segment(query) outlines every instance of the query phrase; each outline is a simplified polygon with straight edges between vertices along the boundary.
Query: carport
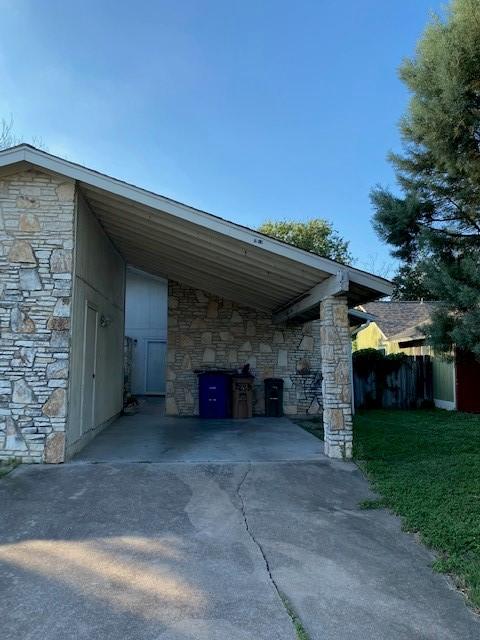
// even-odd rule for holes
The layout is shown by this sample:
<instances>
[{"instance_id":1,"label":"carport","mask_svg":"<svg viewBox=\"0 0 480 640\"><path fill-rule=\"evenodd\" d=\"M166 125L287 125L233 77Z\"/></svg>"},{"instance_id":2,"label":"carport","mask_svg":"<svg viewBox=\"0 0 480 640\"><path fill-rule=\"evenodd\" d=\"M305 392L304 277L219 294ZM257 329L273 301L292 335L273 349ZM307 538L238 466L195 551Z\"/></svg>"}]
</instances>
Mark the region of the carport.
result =
<instances>
[{"instance_id":1,"label":"carport","mask_svg":"<svg viewBox=\"0 0 480 640\"><path fill-rule=\"evenodd\" d=\"M131 416L122 416L104 430L72 459L76 463L108 463L129 462L206 464L211 463L234 463L304 461L321 459L323 452L323 443L299 427L286 417L274 418L258 416L246 420L238 419L203 419L196 416L182 418L163 415L159 404L150 399L143 403L138 414Z\"/></svg>"},{"instance_id":2,"label":"carport","mask_svg":"<svg viewBox=\"0 0 480 640\"><path fill-rule=\"evenodd\" d=\"M77 451L118 416L122 409L125 273L128 265L168 281L168 361L166 403L167 413L173 416L195 415L197 409L195 368L238 367L248 362L257 373L255 413L262 413L262 379L275 374L289 381L284 409L288 415L301 414L305 407L300 377L321 372L323 379L322 406L315 407L318 413L323 411L326 455L349 458L352 444L351 403L351 353L348 308L389 294L392 288L386 280L290 246L255 231L23 144L0 153L0 199L3 215L0 231L6 250L2 259L8 268L2 272L6 293L2 319L10 331L2 336L7 355L3 367L4 438L0 440L2 457L15 455L29 461L59 462Z\"/></svg>"}]
</instances>

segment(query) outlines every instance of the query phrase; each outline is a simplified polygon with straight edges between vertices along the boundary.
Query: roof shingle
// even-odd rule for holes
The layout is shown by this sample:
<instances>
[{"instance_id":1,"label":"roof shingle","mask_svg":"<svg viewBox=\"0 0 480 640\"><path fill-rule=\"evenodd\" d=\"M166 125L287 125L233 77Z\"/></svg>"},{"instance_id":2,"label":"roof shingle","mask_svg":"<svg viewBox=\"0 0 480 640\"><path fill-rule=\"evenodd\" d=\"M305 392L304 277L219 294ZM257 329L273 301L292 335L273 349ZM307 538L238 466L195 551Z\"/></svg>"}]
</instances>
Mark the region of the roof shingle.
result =
<instances>
[{"instance_id":1,"label":"roof shingle","mask_svg":"<svg viewBox=\"0 0 480 640\"><path fill-rule=\"evenodd\" d=\"M434 302L410 301L379 301L363 304L362 308L368 313L375 316L375 321L387 339L406 330L428 321L435 306Z\"/></svg>"}]
</instances>

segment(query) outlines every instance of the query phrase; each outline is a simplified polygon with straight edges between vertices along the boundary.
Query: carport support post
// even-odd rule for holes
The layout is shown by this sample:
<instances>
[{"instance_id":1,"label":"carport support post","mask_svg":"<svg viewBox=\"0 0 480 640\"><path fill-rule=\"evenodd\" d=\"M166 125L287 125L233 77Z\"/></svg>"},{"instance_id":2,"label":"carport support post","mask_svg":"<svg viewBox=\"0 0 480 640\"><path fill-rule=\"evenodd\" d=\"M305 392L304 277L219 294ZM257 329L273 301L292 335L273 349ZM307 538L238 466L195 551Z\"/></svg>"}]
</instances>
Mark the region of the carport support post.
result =
<instances>
[{"instance_id":1,"label":"carport support post","mask_svg":"<svg viewBox=\"0 0 480 640\"><path fill-rule=\"evenodd\" d=\"M352 457L352 401L351 374L351 339L348 318L348 311L347 300L345 296L331 297L322 300L320 304L321 365L323 378L322 388L323 394L323 415L325 450L325 454L330 457L347 459Z\"/></svg>"}]
</instances>

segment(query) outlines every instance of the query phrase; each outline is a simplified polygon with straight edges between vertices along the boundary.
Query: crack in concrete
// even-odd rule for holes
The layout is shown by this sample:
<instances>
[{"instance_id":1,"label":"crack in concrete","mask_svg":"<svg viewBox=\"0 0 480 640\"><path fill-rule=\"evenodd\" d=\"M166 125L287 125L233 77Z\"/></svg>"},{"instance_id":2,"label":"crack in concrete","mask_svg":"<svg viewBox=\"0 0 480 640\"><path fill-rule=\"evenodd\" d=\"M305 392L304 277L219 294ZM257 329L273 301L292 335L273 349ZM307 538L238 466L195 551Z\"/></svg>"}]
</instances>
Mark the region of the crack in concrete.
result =
<instances>
[{"instance_id":1,"label":"crack in concrete","mask_svg":"<svg viewBox=\"0 0 480 640\"><path fill-rule=\"evenodd\" d=\"M252 469L251 462L237 487L236 493L241 505L240 510L247 533L252 541L258 549L263 559L264 563L269 579L294 627L298 640L310 640L310 639L298 615L289 600L279 587L273 576L269 562L261 543L257 540L250 527L247 516L245 499L241 492L243 486Z\"/></svg>"}]
</instances>

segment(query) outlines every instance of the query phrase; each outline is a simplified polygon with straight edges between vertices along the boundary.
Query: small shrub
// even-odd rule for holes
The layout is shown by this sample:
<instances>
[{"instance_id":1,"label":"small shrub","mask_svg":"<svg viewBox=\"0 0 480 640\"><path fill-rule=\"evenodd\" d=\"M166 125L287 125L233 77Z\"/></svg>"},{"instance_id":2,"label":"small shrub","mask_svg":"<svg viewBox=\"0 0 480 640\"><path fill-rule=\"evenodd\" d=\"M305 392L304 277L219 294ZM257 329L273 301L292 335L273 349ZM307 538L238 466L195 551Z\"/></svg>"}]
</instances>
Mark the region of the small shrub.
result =
<instances>
[{"instance_id":1,"label":"small shrub","mask_svg":"<svg viewBox=\"0 0 480 640\"><path fill-rule=\"evenodd\" d=\"M408 356L403 353L398 353L385 355L383 351L368 348L357 351L352 354L353 365L356 373L361 377L365 378L373 373L384 378L391 373L395 372L401 367L403 363L408 362Z\"/></svg>"}]
</instances>

